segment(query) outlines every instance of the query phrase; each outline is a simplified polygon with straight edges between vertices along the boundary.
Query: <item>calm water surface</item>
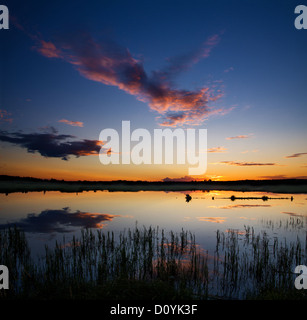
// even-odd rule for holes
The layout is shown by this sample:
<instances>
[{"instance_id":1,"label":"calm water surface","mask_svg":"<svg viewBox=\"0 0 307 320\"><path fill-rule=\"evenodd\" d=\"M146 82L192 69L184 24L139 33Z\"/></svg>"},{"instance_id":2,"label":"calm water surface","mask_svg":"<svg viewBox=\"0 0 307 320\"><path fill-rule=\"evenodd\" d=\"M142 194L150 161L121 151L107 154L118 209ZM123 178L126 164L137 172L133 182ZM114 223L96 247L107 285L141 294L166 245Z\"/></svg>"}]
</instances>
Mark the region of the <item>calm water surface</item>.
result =
<instances>
[{"instance_id":1,"label":"calm water surface","mask_svg":"<svg viewBox=\"0 0 307 320\"><path fill-rule=\"evenodd\" d=\"M137 223L138 227L147 226L158 227L167 231L171 230L179 233L182 229L190 231L195 234L197 243L204 249L211 253L214 249L217 229L224 233L233 228L239 232L245 231L245 226L253 227L256 233L266 232L272 238L276 237L289 241L294 241L299 237L305 245L306 237L307 207L307 194L273 194L254 192L215 191L205 192L148 192L114 192L101 191L97 192L70 193L52 192L45 192L15 193L7 195L0 194L0 228L4 228L14 224L22 228L26 233L33 254L43 253L45 245L54 246L55 240L69 242L73 235L79 236L83 228L102 229L106 231L112 231L116 234L126 229L133 229ZM233 201L229 199L232 195L239 197L252 197L261 199L237 199ZM189 194L193 198L187 203L185 194ZM264 196L272 197L265 202L260 198Z\"/></svg>"}]
</instances>

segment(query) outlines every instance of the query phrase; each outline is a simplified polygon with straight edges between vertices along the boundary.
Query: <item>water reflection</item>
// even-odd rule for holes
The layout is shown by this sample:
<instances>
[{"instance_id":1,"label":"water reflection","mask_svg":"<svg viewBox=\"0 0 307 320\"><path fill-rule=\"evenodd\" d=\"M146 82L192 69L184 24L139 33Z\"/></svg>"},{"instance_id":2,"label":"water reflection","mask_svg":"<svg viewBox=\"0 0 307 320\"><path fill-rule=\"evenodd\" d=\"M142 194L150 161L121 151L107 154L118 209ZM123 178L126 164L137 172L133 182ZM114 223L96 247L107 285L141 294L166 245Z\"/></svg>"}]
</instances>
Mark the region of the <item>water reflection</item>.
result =
<instances>
[{"instance_id":1,"label":"water reflection","mask_svg":"<svg viewBox=\"0 0 307 320\"><path fill-rule=\"evenodd\" d=\"M271 205L262 205L258 204L252 205L241 204L239 205L233 205L221 206L217 208L224 209L233 209L248 208L265 207L271 207Z\"/></svg>"},{"instance_id":2,"label":"water reflection","mask_svg":"<svg viewBox=\"0 0 307 320\"><path fill-rule=\"evenodd\" d=\"M285 220L280 219L279 221L275 221L271 219L266 219L264 218L260 220L261 223L263 227L275 232L279 230L285 230L296 234L299 235L299 231L301 231L306 234L306 242L307 240L307 234L306 230L307 220L307 216L299 215L294 216L290 215L289 219L285 219ZM285 213L289 214L287 212L283 212L281 213ZM307 246L307 241L306 244Z\"/></svg>"},{"instance_id":3,"label":"water reflection","mask_svg":"<svg viewBox=\"0 0 307 320\"><path fill-rule=\"evenodd\" d=\"M136 223L140 226L151 226L179 232L183 229L188 230L195 234L198 243L206 249L214 248L217 227L224 231L229 229L244 230L245 225L249 225L259 232L268 226L262 222L271 220L274 224L273 235L285 238L296 238L296 231L277 227L279 220L286 221L290 218L298 218L304 222L306 228L306 208L307 202L305 194L296 194L292 202L291 194L284 194L257 192L212 191L207 192L188 190L177 192L150 191L128 192L109 192L105 191L87 192L76 194L54 191L44 193L40 192L16 193L8 195L0 194L0 229L16 225L31 234L34 244L45 241L49 235L62 237L64 233L69 232L71 237L85 228L91 228L95 229L103 227L106 232L111 231L116 234L129 228L133 229ZM263 201L263 196L268 197L268 201ZM234 194L235 202L231 201Z\"/></svg>"},{"instance_id":4,"label":"water reflection","mask_svg":"<svg viewBox=\"0 0 307 320\"><path fill-rule=\"evenodd\" d=\"M51 209L44 210L38 215L31 213L26 216L26 218L23 218L15 222L3 224L0 225L0 229L2 229L15 226L22 229L26 232L35 233L51 233L56 232L61 233L72 232L79 228L101 228L104 226L104 222L113 220L115 217L119 217L119 215L104 214L100 213L80 212L82 211L71 212L70 207L66 207L58 210L49 210Z\"/></svg>"},{"instance_id":5,"label":"water reflection","mask_svg":"<svg viewBox=\"0 0 307 320\"><path fill-rule=\"evenodd\" d=\"M139 230L160 230L167 238L153 234L153 239L159 244L153 252L162 252L160 248L165 248L165 252L172 253L175 249L177 236L167 237L173 232L178 235L184 230L195 237L195 245L202 253L206 253L208 263L209 277L218 276L209 289L215 294L224 294L232 297L233 292L226 291L230 288L237 290L251 289L254 274L259 277L258 268L260 259L264 257L262 279L273 279L269 273L264 272L269 267L275 272L276 262L278 267L289 260L287 254L292 252L298 256L306 256L307 244L306 230L307 218L307 200L305 194L296 194L294 200L290 194L285 195L256 192L212 191L208 192L186 190L179 192L145 191L135 192L86 192L75 194L60 192L45 192L16 193L6 196L0 194L0 229L15 225L25 231L33 257L44 255L45 245L51 248L57 240L63 247L68 248L73 238L82 239L83 228L96 229L104 227L102 231L93 230L93 234L104 234L106 238L111 235L115 245L130 246L119 236L125 234L131 246L133 237L129 230L134 230L137 224ZM133 250L125 250L129 254L134 252L138 255L143 251ZM145 260L141 258L134 258L136 265ZM88 251L89 255L95 256L95 248ZM92 263L84 263L91 271ZM107 263L113 263L112 259L103 259ZM290 251L285 250L287 244ZM112 270L106 265L106 270ZM144 241L148 238L141 237ZM159 239L163 241L162 246Z\"/></svg>"},{"instance_id":6,"label":"water reflection","mask_svg":"<svg viewBox=\"0 0 307 320\"><path fill-rule=\"evenodd\" d=\"M198 221L202 221L216 223L224 223L226 221L227 217L197 217Z\"/></svg>"},{"instance_id":7,"label":"water reflection","mask_svg":"<svg viewBox=\"0 0 307 320\"><path fill-rule=\"evenodd\" d=\"M192 197L188 194L187 193L185 199L186 197L186 202L190 202L192 199Z\"/></svg>"}]
</instances>

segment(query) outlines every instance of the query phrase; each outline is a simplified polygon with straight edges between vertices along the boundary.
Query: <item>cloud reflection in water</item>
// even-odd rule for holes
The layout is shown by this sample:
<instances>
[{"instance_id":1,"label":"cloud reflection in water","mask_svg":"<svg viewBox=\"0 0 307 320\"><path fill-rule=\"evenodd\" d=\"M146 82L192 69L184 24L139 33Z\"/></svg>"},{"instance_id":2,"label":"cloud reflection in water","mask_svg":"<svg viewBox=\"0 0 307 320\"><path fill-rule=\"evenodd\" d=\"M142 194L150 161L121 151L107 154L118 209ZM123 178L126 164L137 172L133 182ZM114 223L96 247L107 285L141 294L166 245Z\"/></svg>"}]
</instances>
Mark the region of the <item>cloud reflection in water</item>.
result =
<instances>
[{"instance_id":1,"label":"cloud reflection in water","mask_svg":"<svg viewBox=\"0 0 307 320\"><path fill-rule=\"evenodd\" d=\"M119 215L115 215L99 213L95 213L83 212L79 211L71 212L69 207L67 207L62 209L54 210L47 209L42 211L41 213L37 215L32 213L28 214L26 218L21 219L18 221L0 225L0 229L2 229L15 226L27 232L37 233L70 232L74 231L78 228L102 228L105 221L112 221L116 217L120 217Z\"/></svg>"}]
</instances>

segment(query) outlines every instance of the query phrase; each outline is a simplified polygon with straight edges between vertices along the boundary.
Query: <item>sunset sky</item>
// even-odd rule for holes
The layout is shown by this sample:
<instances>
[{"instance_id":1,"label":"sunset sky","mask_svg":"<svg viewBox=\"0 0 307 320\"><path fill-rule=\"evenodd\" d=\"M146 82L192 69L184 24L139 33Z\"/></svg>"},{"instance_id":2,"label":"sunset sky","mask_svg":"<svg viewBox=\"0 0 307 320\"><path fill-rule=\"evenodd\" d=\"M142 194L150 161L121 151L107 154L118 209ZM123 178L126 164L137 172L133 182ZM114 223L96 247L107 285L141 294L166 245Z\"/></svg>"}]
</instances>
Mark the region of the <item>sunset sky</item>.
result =
<instances>
[{"instance_id":1,"label":"sunset sky","mask_svg":"<svg viewBox=\"0 0 307 320\"><path fill-rule=\"evenodd\" d=\"M1 2L8 6L10 17L10 30L0 30L1 61L0 132L0 174L75 180L119 180L205 179L220 180L296 178L307 178L307 29L295 29L295 7L305 1L276 1L182 0L126 1L108 0L71 1L10 1ZM158 128L207 129L207 170L204 175L188 177L188 165L177 164L101 165L98 155L102 144L98 139L102 129L111 128L121 132L122 120L131 122L131 131L142 127L152 133Z\"/></svg>"}]
</instances>

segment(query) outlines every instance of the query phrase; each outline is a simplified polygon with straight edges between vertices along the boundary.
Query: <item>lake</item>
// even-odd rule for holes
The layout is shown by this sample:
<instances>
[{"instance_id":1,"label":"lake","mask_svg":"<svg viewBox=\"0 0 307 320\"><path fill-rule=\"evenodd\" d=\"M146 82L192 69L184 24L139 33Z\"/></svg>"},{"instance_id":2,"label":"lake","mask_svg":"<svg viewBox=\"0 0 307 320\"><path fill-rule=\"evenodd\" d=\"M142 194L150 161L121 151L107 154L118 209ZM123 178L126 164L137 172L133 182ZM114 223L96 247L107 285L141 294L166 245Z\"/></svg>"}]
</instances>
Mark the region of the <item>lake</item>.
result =
<instances>
[{"instance_id":1,"label":"lake","mask_svg":"<svg viewBox=\"0 0 307 320\"><path fill-rule=\"evenodd\" d=\"M53 191L47 192L37 192L0 194L1 203L0 210L0 229L15 225L24 230L34 258L43 255L46 246L53 247L56 241L65 244L72 240L73 236L79 237L84 228L114 232L115 237L125 230L146 227L158 227L164 230L166 234L170 231L180 234L181 230L191 231L195 236L197 245L211 257L216 255L217 234L233 232L243 242L249 229L254 233L267 236L271 247L276 239L281 243L289 243L300 240L302 251L306 251L307 194L282 194L262 192L202 191L171 192L151 191L127 192L92 191L77 193L65 193Z\"/></svg>"},{"instance_id":2,"label":"lake","mask_svg":"<svg viewBox=\"0 0 307 320\"><path fill-rule=\"evenodd\" d=\"M205 249L210 251L215 245L217 229L224 232L230 229L243 231L245 226L253 227L255 231L265 231L270 235L282 239L295 240L297 236L304 240L306 235L307 203L307 194L278 194L259 192L212 191L206 192L195 191L179 192L164 192L154 191L126 192L90 191L79 193L44 192L12 193L8 195L0 194L1 203L0 210L0 222L1 228L13 224L20 226L26 233L33 249L37 252L46 244L51 245L55 239L63 241L63 234L68 241L74 235L79 234L82 228L102 228L106 231L112 231L116 234L125 229L134 228L137 222L139 227L146 226L160 227L167 231L181 232L182 228L195 234L197 242ZM186 194L191 195L191 200L186 202ZM234 202L229 198L233 195L237 198ZM262 196L270 197L267 201L263 201Z\"/></svg>"}]
</instances>

